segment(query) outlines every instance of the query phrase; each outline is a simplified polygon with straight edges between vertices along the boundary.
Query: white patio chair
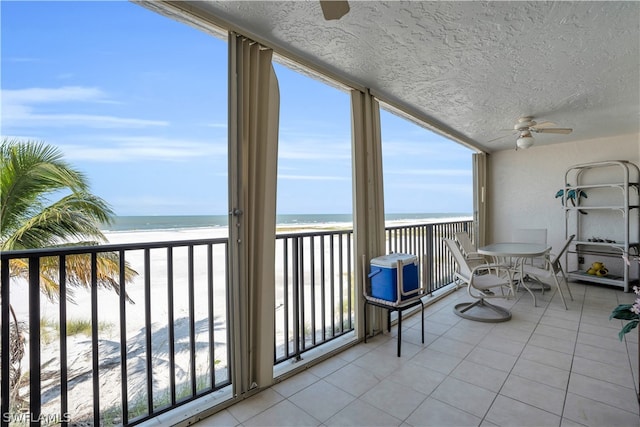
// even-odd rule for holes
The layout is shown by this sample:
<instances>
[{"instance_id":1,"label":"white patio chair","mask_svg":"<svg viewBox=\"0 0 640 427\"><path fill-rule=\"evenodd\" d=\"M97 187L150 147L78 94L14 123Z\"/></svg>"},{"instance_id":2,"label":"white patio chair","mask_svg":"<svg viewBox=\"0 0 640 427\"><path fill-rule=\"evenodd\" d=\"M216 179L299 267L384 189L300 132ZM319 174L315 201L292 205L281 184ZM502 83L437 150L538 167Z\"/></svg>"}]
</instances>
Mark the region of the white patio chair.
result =
<instances>
[{"instance_id":1,"label":"white patio chair","mask_svg":"<svg viewBox=\"0 0 640 427\"><path fill-rule=\"evenodd\" d=\"M479 265L488 263L488 261L485 256L478 253L469 236L467 232L462 231L455 233L455 237L463 254L467 261L468 265L472 268Z\"/></svg>"},{"instance_id":2,"label":"white patio chair","mask_svg":"<svg viewBox=\"0 0 640 427\"><path fill-rule=\"evenodd\" d=\"M492 304L484 300L494 298L508 298L515 295L515 291L509 267L497 264L484 264L471 268L455 241L451 239L443 239L456 262L458 267L455 275L456 279L467 284L467 293L477 301L456 304L453 311L461 317L472 320L484 322L502 322L511 319L511 312L503 307Z\"/></svg>"},{"instance_id":3,"label":"white patio chair","mask_svg":"<svg viewBox=\"0 0 640 427\"><path fill-rule=\"evenodd\" d=\"M542 279L548 279L553 278L565 308L568 309L558 279L558 274L561 274L572 301L573 299L569 285L560 261L572 241L576 236L571 234L557 255L550 254L545 257L544 264L542 267L526 264L522 265L522 274L530 276L541 282L545 281Z\"/></svg>"}]
</instances>

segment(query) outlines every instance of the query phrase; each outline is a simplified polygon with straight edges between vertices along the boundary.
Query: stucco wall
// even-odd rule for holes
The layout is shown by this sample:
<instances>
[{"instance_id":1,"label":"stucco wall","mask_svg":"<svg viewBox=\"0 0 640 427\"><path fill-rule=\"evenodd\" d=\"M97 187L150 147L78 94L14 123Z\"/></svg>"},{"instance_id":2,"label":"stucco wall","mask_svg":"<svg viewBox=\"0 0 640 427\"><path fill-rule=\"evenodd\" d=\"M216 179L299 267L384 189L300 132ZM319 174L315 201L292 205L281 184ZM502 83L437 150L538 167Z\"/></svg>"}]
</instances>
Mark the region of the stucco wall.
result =
<instances>
[{"instance_id":1,"label":"stucco wall","mask_svg":"<svg viewBox=\"0 0 640 427\"><path fill-rule=\"evenodd\" d=\"M527 150L509 150L491 154L488 159L488 219L487 242L509 241L513 228L546 228L548 232L548 242L554 248L560 248L564 240L565 233L564 228L565 220L560 200L553 197L562 186L566 170L572 165L597 161L616 160L628 160L640 166L640 134L635 134L615 138L599 139L544 146L535 146Z\"/></svg>"}]
</instances>

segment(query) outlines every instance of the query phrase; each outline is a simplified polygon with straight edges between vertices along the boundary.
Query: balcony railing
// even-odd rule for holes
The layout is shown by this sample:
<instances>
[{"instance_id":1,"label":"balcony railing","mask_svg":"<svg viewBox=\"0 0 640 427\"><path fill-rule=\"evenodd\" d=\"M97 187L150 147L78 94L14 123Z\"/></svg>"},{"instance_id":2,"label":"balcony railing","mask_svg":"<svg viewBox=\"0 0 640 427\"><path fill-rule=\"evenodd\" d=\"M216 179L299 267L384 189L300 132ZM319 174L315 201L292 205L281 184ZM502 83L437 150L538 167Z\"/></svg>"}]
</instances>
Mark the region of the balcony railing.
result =
<instances>
[{"instance_id":1,"label":"balcony railing","mask_svg":"<svg viewBox=\"0 0 640 427\"><path fill-rule=\"evenodd\" d=\"M276 251L282 261L276 263L276 338L274 360L276 364L283 362L292 358L299 359L302 353L354 330L354 291L353 230L340 231L279 234L276 239Z\"/></svg>"},{"instance_id":2,"label":"balcony railing","mask_svg":"<svg viewBox=\"0 0 640 427\"><path fill-rule=\"evenodd\" d=\"M1 351L1 425L29 423L34 420L61 422L134 425L230 385L228 334L228 243L226 238L215 239L127 244L3 252L1 256ZM278 234L276 240L276 289L274 363L301 358L302 353L352 331L355 323L355 267L352 230ZM418 255L421 263L427 262L430 293L452 282L454 263L441 241L441 237L452 237L456 231L471 230L471 221L388 227L387 232L387 252L406 252ZM116 254L119 261L119 294L99 288L98 263L105 254ZM57 262L59 273L59 296L54 304L41 295L40 266ZM90 268L88 292L69 287L67 271L78 257L88 257ZM27 344L19 378L12 339L21 339L16 331L23 331ZM27 279L11 276L9 266L21 262L29 273ZM133 284L125 282L125 262L140 274ZM66 302L70 295L77 304ZM74 330L83 328L85 332L76 334Z\"/></svg>"},{"instance_id":3,"label":"balcony railing","mask_svg":"<svg viewBox=\"0 0 640 427\"><path fill-rule=\"evenodd\" d=\"M217 239L3 252L1 260L2 286L2 335L1 422L3 426L9 423L23 424L38 420L49 422L134 425L231 384L228 366L227 289L226 271L228 247L227 238ZM98 262L107 253L118 254L120 295L98 288ZM41 298L40 265L56 262L59 270L59 297L56 306ZM67 271L79 257L89 257L91 282L87 294L69 287ZM23 325L29 338L20 378L11 353L17 348L9 342ZM28 266L28 280L10 277L10 265L25 261ZM125 262L131 265L140 275L134 286L125 284ZM27 304L27 319L10 316L11 309L20 312ZM20 287L29 289L27 298L19 298ZM78 304L67 304L69 295L77 299ZM75 334L74 330L84 326L84 333ZM88 317L79 318L78 312Z\"/></svg>"},{"instance_id":4,"label":"balcony railing","mask_svg":"<svg viewBox=\"0 0 640 427\"><path fill-rule=\"evenodd\" d=\"M473 239L473 221L452 221L448 222L394 226L386 228L387 253L410 253L418 256L421 271L426 267L428 273L427 284L428 294L450 284L453 280L453 275L455 271L455 260L444 245L443 238L455 239L455 233L463 231L468 233ZM423 265L426 259L427 265Z\"/></svg>"}]
</instances>

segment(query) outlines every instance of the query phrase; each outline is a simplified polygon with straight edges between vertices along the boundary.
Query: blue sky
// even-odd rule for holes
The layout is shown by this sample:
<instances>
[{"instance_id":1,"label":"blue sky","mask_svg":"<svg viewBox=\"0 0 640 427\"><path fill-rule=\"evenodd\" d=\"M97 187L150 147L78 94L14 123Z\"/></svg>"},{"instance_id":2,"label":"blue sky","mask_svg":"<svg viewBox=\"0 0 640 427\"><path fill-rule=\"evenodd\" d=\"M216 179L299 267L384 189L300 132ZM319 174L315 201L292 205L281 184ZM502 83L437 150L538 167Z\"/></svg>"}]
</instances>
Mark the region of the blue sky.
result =
<instances>
[{"instance_id":1,"label":"blue sky","mask_svg":"<svg viewBox=\"0 0 640 427\"><path fill-rule=\"evenodd\" d=\"M44 141L60 148L68 161L87 175L93 192L107 201L118 215L214 215L227 213L227 42L127 2L13 2L1 1L1 130L2 136ZM276 64L281 94L277 213L351 213L351 140L349 95ZM471 151L384 111L382 117L385 205L387 213L472 212Z\"/></svg>"}]
</instances>

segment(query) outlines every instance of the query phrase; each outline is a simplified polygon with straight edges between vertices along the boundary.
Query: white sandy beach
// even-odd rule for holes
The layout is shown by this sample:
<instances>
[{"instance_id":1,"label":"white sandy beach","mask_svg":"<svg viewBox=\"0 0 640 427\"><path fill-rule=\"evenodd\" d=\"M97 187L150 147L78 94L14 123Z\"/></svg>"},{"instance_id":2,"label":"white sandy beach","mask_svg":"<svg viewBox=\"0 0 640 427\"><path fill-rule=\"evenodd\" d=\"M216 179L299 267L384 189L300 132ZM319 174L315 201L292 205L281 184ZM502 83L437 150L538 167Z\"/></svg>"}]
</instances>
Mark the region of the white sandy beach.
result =
<instances>
[{"instance_id":1,"label":"white sandy beach","mask_svg":"<svg viewBox=\"0 0 640 427\"><path fill-rule=\"evenodd\" d=\"M129 383L129 398L134 401L143 400L146 387L145 269L143 251L127 251L125 257L130 266L140 274L127 286L126 291L135 304L126 303L127 352ZM120 403L120 299L114 292L100 288L98 292L98 303L101 403L102 408L118 408ZM154 387L162 396L169 384L168 365L169 338L167 327L169 316L166 249L151 249L149 270L151 334L154 377ZM189 358L190 334L188 284L188 253L186 248L175 248L173 252L174 280L173 321L176 351L176 384L184 384L182 390L187 390L190 375ZM81 333L67 338L70 387L69 391L70 413L74 420L88 419L92 413L92 364L90 336ZM42 341L41 361L43 369L43 410L52 413L59 412L59 341L56 327L59 323L59 304L41 295ZM196 370L198 375L209 373L209 337L206 247L194 248L194 303L195 334L197 347ZM216 373L218 380L225 380L227 361L225 254L223 245L214 248L214 270L213 302ZM227 229L218 227L209 229L161 230L105 233L109 244L176 241L226 237ZM91 321L91 294L89 290L75 288L72 302L67 303L67 321ZM25 280L16 280L12 287L10 299L19 320L26 322L28 318L28 288ZM28 345L27 352L22 362L23 373L29 369ZM28 394L28 386L22 388L20 395Z\"/></svg>"},{"instance_id":2,"label":"white sandy beach","mask_svg":"<svg viewBox=\"0 0 640 427\"><path fill-rule=\"evenodd\" d=\"M160 230L121 232L105 232L109 244L175 241L227 237L227 228L219 228L201 229ZM133 283L127 285L127 293L136 304L127 304L127 329L136 330L144 319L144 261L142 251L127 252L127 261L139 274ZM152 321L159 320L162 315L166 316L166 264L165 257L159 254L160 250L153 250L151 260L151 284L152 304L151 309ZM100 321L118 324L119 316L119 298L114 292L100 289L98 299L99 303L98 310ZM73 301L67 304L67 318L72 319L90 319L91 295L88 290L74 289ZM19 318L24 319L28 316L28 294L26 286L13 286L11 296L12 303ZM58 318L59 306L58 302L51 302L41 295L41 317L54 321ZM187 266L187 251L177 249L174 254L174 266ZM224 263L217 263L216 268L224 274ZM206 272L201 270L197 270L202 277ZM159 303L158 299L164 299L164 304ZM177 271L175 276L180 276ZM182 284L182 279L177 281ZM194 281L199 282L198 277Z\"/></svg>"},{"instance_id":3,"label":"white sandy beach","mask_svg":"<svg viewBox=\"0 0 640 427\"><path fill-rule=\"evenodd\" d=\"M104 232L109 244L174 241L222 238L227 237L228 231L226 227L213 227L209 228L191 228L160 230ZM150 253L150 308L151 322L159 327L165 326L168 318L167 273L166 249L153 249ZM126 316L127 330L129 334L138 334L145 323L144 298L145 276L143 251L127 251L126 260L139 274L134 281L126 286L126 291L135 304L126 304ZM188 294L188 254L186 248L176 248L173 254L174 276L174 320L189 316ZM226 316L226 267L222 245L218 245L213 251L214 312L216 316ZM106 326L110 325L114 333L119 332L119 298L114 292L102 289L98 293L98 319ZM74 303L67 303L67 319L91 319L91 295L88 290L74 289ZM194 281L196 295L207 295L207 281L206 250L204 247L194 249ZM310 224L278 225L277 230L278 234L301 232L326 231L352 228L352 223L330 223L328 224ZM11 291L11 301L19 319L28 319L28 292L26 283L16 282ZM59 304L48 300L42 294L41 299L41 317L55 324L59 318ZM279 246L276 251L276 282L283 280L283 255ZM196 318L206 317L207 313L206 298L196 296ZM387 226L415 224L416 220L388 221ZM283 295L276 290L276 308L281 304ZM468 216L461 218L447 218L446 221L469 220ZM444 221L436 218L428 220L421 220L420 223Z\"/></svg>"},{"instance_id":4,"label":"white sandy beach","mask_svg":"<svg viewBox=\"0 0 640 427\"><path fill-rule=\"evenodd\" d=\"M126 262L140 274L125 289L135 304L126 304L127 355L131 394L145 389L146 370L145 283L149 279L151 303L149 309L153 353L154 389L162 392L169 384L167 364L168 344L167 324L169 319L167 276L167 248L151 250L147 279L145 275L144 251L126 251ZM100 289L98 296L101 383L114 385L100 388L103 407L115 407L119 406L120 356L120 299L114 292ZM174 321L177 371L177 383L189 382L189 336L190 332L188 286L188 250L182 247L173 250ZM208 357L209 339L207 261L206 246L194 248L194 315L196 340L198 345L196 373L208 373ZM226 375L227 355L226 351L227 335L226 265L223 245L215 245L213 252L213 302L216 375ZM80 334L68 338L70 366L77 380L70 392L71 412L81 418L91 413L91 337ZM105 232L109 244L176 241L221 238L227 237L227 227L214 228ZM282 244L281 240L276 247L276 331L284 341L283 325L286 315L282 307L285 296L282 286L284 274ZM91 293L81 289L74 292L74 303L67 303L67 318L73 320L91 320ZM16 282L11 291L11 302L20 321L28 319L28 296L26 283ZM278 227L278 233L325 231L351 228L352 224L333 224L284 225ZM59 304L41 296L41 316L50 330L59 322ZM55 374L43 383L46 398L42 402L54 411L60 400L55 393L60 376ZM43 343L42 365L59 366L57 361L59 344L57 338ZM395 225L416 224L416 220L387 222L387 226ZM23 373L28 367L28 355L23 361ZM469 218L450 218L446 221L465 220ZM334 301L327 305L328 310L336 306ZM321 250L316 241L315 251ZM327 245L324 255L329 257ZM428 222L441 222L441 218Z\"/></svg>"}]
</instances>

